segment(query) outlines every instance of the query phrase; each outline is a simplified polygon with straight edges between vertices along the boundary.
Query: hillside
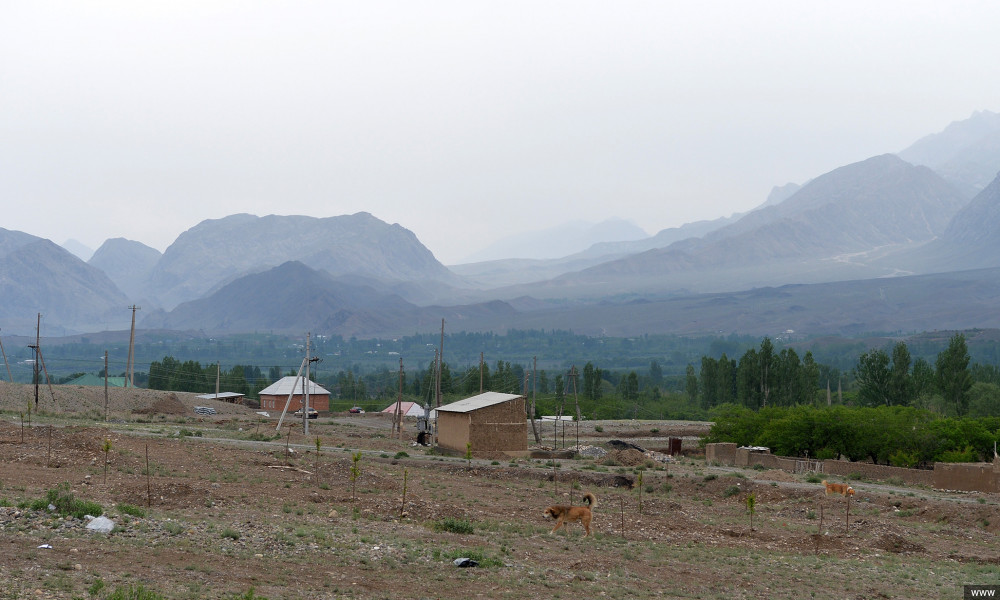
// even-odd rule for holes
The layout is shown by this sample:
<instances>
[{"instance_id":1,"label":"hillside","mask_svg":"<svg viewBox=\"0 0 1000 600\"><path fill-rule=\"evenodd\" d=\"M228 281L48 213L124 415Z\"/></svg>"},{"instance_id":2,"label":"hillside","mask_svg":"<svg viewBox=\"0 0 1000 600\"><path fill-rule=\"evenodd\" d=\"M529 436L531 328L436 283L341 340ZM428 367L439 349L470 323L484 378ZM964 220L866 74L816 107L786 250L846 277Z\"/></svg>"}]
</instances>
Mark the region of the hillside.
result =
<instances>
[{"instance_id":1,"label":"hillside","mask_svg":"<svg viewBox=\"0 0 1000 600\"><path fill-rule=\"evenodd\" d=\"M210 334L245 332L264 332L299 334L309 331L323 335L369 336L399 334L439 327L441 318L460 323L513 314L513 309L503 302L492 302L471 306L437 307L417 307L396 295L312 269L297 261L290 261L272 269L238 278L206 297L181 304L171 311L155 311L141 320L141 327L148 328L203 331Z\"/></svg>"},{"instance_id":2,"label":"hillside","mask_svg":"<svg viewBox=\"0 0 1000 600\"><path fill-rule=\"evenodd\" d=\"M110 328L128 326L130 315L125 309L129 300L103 272L87 264L53 242L18 232L0 230L0 305L0 323L5 334L26 334L35 332L38 312L42 314L42 322L47 335L63 335L76 331L97 331Z\"/></svg>"},{"instance_id":3,"label":"hillside","mask_svg":"<svg viewBox=\"0 0 1000 600\"><path fill-rule=\"evenodd\" d=\"M146 292L145 284L156 264L162 256L159 251L139 242L120 238L113 238L105 241L87 263L100 269L124 292L130 297L145 302L151 301L143 296Z\"/></svg>"},{"instance_id":4,"label":"hillside","mask_svg":"<svg viewBox=\"0 0 1000 600\"><path fill-rule=\"evenodd\" d=\"M248 273L258 272L290 261L299 261L312 268L324 270L333 275L360 274L385 280L431 280L457 283L457 278L432 255L411 232L398 225L389 225L366 213L325 218L269 215L265 217L243 214L203 222L181 234L167 249L150 274L149 291L169 310L181 302L198 298L218 286Z\"/></svg>"}]
</instances>

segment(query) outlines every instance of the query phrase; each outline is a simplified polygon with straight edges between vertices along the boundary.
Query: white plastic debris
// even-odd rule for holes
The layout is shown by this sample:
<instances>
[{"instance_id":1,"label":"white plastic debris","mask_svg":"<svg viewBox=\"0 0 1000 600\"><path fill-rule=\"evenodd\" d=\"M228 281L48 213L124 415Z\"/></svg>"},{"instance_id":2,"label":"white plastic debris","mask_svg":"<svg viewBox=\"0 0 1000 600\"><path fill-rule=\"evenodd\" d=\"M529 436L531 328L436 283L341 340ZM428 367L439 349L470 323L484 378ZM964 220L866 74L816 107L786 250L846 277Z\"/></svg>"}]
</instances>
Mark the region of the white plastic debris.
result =
<instances>
[{"instance_id":1,"label":"white plastic debris","mask_svg":"<svg viewBox=\"0 0 1000 600\"><path fill-rule=\"evenodd\" d=\"M43 549L51 549L54 547L49 544L43 544L41 545L40 545L36 548Z\"/></svg>"},{"instance_id":2,"label":"white plastic debris","mask_svg":"<svg viewBox=\"0 0 1000 600\"><path fill-rule=\"evenodd\" d=\"M100 533L109 534L113 531L115 525L114 521L104 516L100 516L93 519L87 524L86 529Z\"/></svg>"}]
</instances>

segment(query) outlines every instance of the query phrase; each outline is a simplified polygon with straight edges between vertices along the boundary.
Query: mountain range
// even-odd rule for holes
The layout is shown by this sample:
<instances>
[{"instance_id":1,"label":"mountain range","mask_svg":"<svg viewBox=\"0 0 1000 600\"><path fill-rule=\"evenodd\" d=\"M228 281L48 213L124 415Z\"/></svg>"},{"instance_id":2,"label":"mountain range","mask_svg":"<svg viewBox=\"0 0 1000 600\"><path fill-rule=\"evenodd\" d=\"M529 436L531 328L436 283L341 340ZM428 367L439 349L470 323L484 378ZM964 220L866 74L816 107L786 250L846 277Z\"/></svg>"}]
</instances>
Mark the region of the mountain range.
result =
<instances>
[{"instance_id":1,"label":"mountain range","mask_svg":"<svg viewBox=\"0 0 1000 600\"><path fill-rule=\"evenodd\" d=\"M776 186L764 203L748 213L667 229L650 236L623 221L566 227L570 237L589 239L587 248L564 246L568 255L547 259L539 246L533 258L501 259L446 267L407 229L363 213L325 218L242 214L203 221L182 234L162 253L141 243L120 238L108 240L86 262L49 241L21 232L0 230L0 332L32 333L40 312L48 335L127 327L128 304L143 304L139 327L203 331L213 335L253 331L379 336L437 329L443 317L456 329L502 331L512 327L562 328L597 334L766 332L789 329L810 333L986 326L993 322L1000 255L1000 116L983 110L897 153L877 156L821 174L806 182Z\"/></svg>"}]
</instances>

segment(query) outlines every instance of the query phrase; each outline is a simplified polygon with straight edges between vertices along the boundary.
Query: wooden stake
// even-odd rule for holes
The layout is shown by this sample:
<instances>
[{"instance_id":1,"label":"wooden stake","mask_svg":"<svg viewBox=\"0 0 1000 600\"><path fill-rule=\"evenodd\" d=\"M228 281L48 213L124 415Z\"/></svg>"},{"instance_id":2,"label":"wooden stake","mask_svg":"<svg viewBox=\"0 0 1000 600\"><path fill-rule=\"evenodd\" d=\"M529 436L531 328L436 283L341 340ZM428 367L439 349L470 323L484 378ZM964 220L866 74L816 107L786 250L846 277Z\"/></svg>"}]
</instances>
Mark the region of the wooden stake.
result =
<instances>
[{"instance_id":1,"label":"wooden stake","mask_svg":"<svg viewBox=\"0 0 1000 600\"><path fill-rule=\"evenodd\" d=\"M150 472L149 461L148 442L145 446L146 474L147 484L147 507L151 507L151 493Z\"/></svg>"},{"instance_id":2,"label":"wooden stake","mask_svg":"<svg viewBox=\"0 0 1000 600\"><path fill-rule=\"evenodd\" d=\"M407 490L407 486L408 470L404 468L403 480L402 500L400 512L400 520L404 517L405 513L406 495Z\"/></svg>"},{"instance_id":3,"label":"wooden stake","mask_svg":"<svg viewBox=\"0 0 1000 600\"><path fill-rule=\"evenodd\" d=\"M850 498L851 497L848 493L847 500L845 516L845 533L849 533L849 520Z\"/></svg>"},{"instance_id":4,"label":"wooden stake","mask_svg":"<svg viewBox=\"0 0 1000 600\"><path fill-rule=\"evenodd\" d=\"M49 425L48 429L47 452L47 466L51 466L51 453L52 431L52 425Z\"/></svg>"},{"instance_id":5,"label":"wooden stake","mask_svg":"<svg viewBox=\"0 0 1000 600\"><path fill-rule=\"evenodd\" d=\"M621 510L621 529L623 538L626 538L625 531L625 512L624 510L625 502L624 498L620 498Z\"/></svg>"}]
</instances>

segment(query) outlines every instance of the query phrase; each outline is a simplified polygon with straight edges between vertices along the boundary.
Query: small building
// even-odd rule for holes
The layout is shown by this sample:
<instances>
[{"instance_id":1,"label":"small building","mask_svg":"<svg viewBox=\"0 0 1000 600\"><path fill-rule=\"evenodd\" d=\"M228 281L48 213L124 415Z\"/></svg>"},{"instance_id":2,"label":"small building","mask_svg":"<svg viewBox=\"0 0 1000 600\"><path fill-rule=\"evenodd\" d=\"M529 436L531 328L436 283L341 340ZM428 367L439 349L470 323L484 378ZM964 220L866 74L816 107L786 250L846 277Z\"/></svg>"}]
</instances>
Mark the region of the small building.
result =
<instances>
[{"instance_id":1,"label":"small building","mask_svg":"<svg viewBox=\"0 0 1000 600\"><path fill-rule=\"evenodd\" d=\"M308 387L303 386L304 379L294 376L286 376L259 392L261 410L283 410L288 401L288 412L294 412L302 408L305 402L304 391L308 390L310 407L318 411L329 411L330 392L312 381L308 381Z\"/></svg>"},{"instance_id":2,"label":"small building","mask_svg":"<svg viewBox=\"0 0 1000 600\"><path fill-rule=\"evenodd\" d=\"M397 407L399 403L401 412L403 416L414 417L424 416L426 410L416 402L395 402L380 412L392 415L396 414Z\"/></svg>"},{"instance_id":3,"label":"small building","mask_svg":"<svg viewBox=\"0 0 1000 600\"><path fill-rule=\"evenodd\" d=\"M244 404L245 395L240 393L232 392L221 392L217 394L215 393L206 394L197 396L198 399L209 400L218 400L241 405Z\"/></svg>"},{"instance_id":4,"label":"small building","mask_svg":"<svg viewBox=\"0 0 1000 600\"><path fill-rule=\"evenodd\" d=\"M437 408L437 443L440 447L465 453L470 442L472 452L527 452L527 425L525 396L492 392L486 392Z\"/></svg>"}]
</instances>

